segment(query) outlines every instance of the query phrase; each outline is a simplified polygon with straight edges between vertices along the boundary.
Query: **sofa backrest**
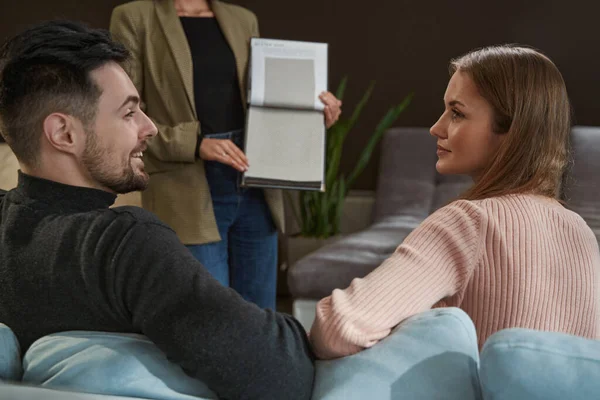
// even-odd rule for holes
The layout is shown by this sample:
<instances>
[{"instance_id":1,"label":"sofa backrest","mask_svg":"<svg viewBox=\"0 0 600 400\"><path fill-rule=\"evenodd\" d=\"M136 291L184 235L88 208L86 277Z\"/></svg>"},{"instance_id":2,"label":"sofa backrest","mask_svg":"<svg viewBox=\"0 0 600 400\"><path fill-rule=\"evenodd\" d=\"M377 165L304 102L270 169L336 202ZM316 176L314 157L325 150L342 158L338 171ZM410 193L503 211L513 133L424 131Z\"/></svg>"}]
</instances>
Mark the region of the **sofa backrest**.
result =
<instances>
[{"instance_id":1,"label":"sofa backrest","mask_svg":"<svg viewBox=\"0 0 600 400\"><path fill-rule=\"evenodd\" d=\"M446 205L456 199L470 187L473 183L472 179L468 176L464 175L443 175L436 172L435 190L430 213L432 213L436 210Z\"/></svg>"},{"instance_id":2,"label":"sofa backrest","mask_svg":"<svg viewBox=\"0 0 600 400\"><path fill-rule=\"evenodd\" d=\"M435 156L435 141L428 132L427 128L420 127L388 129L382 140L381 148L382 150L379 168L374 213L374 221L377 222L389 216L403 215L416 216L422 219L426 218L429 213L435 187Z\"/></svg>"},{"instance_id":3,"label":"sofa backrest","mask_svg":"<svg viewBox=\"0 0 600 400\"><path fill-rule=\"evenodd\" d=\"M374 214L375 222L398 216L410 216L420 220L425 219L430 213L452 201L468 188L473 183L469 177L452 175L446 176L436 173L435 166L437 158L435 153L436 139L429 134L429 129L422 127L403 127L390 129L383 138ZM594 232L600 243L600 127L574 126L571 133L573 163L565 178L564 197L569 208L581 215Z\"/></svg>"},{"instance_id":4,"label":"sofa backrest","mask_svg":"<svg viewBox=\"0 0 600 400\"><path fill-rule=\"evenodd\" d=\"M572 128L571 138L573 163L570 168L569 172L566 176L564 187L564 197L569 208L581 215L594 232L600 243L600 127L576 126Z\"/></svg>"},{"instance_id":5,"label":"sofa backrest","mask_svg":"<svg viewBox=\"0 0 600 400\"><path fill-rule=\"evenodd\" d=\"M387 218L409 216L421 220L425 219L429 214L453 200L472 184L471 178L464 176L443 176L436 172L435 165L437 160L436 151L436 139L430 135L428 128L420 127L401 127L390 129L384 136L381 146L382 150L379 169L374 214L375 223Z\"/></svg>"}]
</instances>

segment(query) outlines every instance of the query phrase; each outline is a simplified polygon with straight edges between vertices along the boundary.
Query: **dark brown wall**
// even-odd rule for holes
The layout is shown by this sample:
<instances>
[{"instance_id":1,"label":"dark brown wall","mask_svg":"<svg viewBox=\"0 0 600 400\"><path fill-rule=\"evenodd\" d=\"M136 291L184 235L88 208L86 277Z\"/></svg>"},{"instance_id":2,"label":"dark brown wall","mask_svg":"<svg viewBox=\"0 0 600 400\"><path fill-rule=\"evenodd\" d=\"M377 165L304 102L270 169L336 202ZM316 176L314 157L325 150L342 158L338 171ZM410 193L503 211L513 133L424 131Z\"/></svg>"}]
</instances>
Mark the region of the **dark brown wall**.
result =
<instances>
[{"instance_id":1,"label":"dark brown wall","mask_svg":"<svg viewBox=\"0 0 600 400\"><path fill-rule=\"evenodd\" d=\"M565 77L578 124L600 125L600 35L598 27L600 18L600 3L595 1L538 0L534 1L431 0L427 1L405 0L353 1L349 0L237 0L231 2L248 7L258 15L262 37L329 42L330 46L330 84L333 89L343 75L349 74L350 83L345 101L345 110L349 111L371 79L378 81L375 93L360 123L349 138L342 164L344 171L350 170L378 120L390 105L399 101L411 90L416 94L412 105L398 121L397 125L431 126L442 110L442 99L448 77L447 64L449 59L478 46L510 42L525 43L541 49L555 61ZM54 17L80 19L98 27L107 27L112 7L126 1L110 0L64 0L28 1L0 0L0 41L31 23ZM375 185L378 151L372 163L357 182L356 188L373 189Z\"/></svg>"}]
</instances>

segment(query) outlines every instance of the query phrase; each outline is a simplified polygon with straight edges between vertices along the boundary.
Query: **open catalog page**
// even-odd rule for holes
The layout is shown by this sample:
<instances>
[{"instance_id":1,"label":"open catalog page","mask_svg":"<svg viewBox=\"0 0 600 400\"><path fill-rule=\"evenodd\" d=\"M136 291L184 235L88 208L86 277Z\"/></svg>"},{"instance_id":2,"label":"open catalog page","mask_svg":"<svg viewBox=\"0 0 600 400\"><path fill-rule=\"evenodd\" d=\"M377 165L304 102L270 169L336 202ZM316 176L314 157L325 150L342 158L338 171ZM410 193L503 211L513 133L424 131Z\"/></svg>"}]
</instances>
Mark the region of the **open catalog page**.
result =
<instances>
[{"instance_id":1,"label":"open catalog page","mask_svg":"<svg viewBox=\"0 0 600 400\"><path fill-rule=\"evenodd\" d=\"M327 90L327 44L319 43L252 38L249 77L249 104L246 130L245 151L251 167L244 175L243 184L247 186L274 187L315 190L324 190L325 144L324 106L318 97L320 93Z\"/></svg>"}]
</instances>

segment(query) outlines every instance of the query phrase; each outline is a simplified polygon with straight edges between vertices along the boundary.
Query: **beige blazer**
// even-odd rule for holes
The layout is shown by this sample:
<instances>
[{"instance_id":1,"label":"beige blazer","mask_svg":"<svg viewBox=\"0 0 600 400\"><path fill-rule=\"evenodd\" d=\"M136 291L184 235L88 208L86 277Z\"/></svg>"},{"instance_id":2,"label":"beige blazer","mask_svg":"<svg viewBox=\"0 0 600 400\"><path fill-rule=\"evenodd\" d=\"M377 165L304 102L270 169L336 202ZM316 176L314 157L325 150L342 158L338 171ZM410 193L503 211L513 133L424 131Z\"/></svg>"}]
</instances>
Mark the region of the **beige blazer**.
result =
<instances>
[{"instance_id":1,"label":"beige blazer","mask_svg":"<svg viewBox=\"0 0 600 400\"><path fill-rule=\"evenodd\" d=\"M150 141L144 159L147 171L151 177L147 190L142 193L142 205L174 229L184 244L201 244L220 240L208 185L205 175L203 161L195 158L197 138L201 128L198 120L194 101L192 57L186 37L172 0L143 0L132 2L116 7L113 11L109 28L115 39L123 43L132 52L132 60L126 67L142 99L144 109L159 129L157 136ZM257 19L253 13L242 7L212 0L211 5L219 25L235 56L242 100L246 101L246 77L250 38L259 35ZM283 200L281 190L265 190L265 197L276 225L280 230L284 231Z\"/></svg>"}]
</instances>

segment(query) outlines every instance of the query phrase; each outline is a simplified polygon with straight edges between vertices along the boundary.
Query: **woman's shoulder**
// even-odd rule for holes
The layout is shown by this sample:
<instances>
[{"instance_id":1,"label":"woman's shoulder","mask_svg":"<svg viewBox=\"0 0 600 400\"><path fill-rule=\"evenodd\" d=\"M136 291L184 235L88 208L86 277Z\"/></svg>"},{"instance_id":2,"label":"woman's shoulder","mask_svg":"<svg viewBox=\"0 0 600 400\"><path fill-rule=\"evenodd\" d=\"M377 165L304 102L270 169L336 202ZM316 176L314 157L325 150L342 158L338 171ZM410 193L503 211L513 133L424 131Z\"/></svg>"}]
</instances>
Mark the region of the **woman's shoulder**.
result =
<instances>
[{"instance_id":1,"label":"woman's shoulder","mask_svg":"<svg viewBox=\"0 0 600 400\"><path fill-rule=\"evenodd\" d=\"M598 231L591 228L586 219L575 210L571 209L569 204L564 204L556 199L546 196L530 194L513 194L474 201L487 215L489 220L496 221L517 221L529 229L538 229L575 232L581 237L589 241L594 247L598 247Z\"/></svg>"},{"instance_id":2,"label":"woman's shoulder","mask_svg":"<svg viewBox=\"0 0 600 400\"><path fill-rule=\"evenodd\" d=\"M113 9L113 13L134 14L140 14L140 13L144 14L151 13L154 8L154 0L136 0L117 6Z\"/></svg>"},{"instance_id":3,"label":"woman's shoulder","mask_svg":"<svg viewBox=\"0 0 600 400\"><path fill-rule=\"evenodd\" d=\"M432 215L439 214L459 214L478 215L482 213L484 207L482 207L480 201L460 199L457 199L442 207L435 211Z\"/></svg>"},{"instance_id":4,"label":"woman's shoulder","mask_svg":"<svg viewBox=\"0 0 600 400\"><path fill-rule=\"evenodd\" d=\"M556 199L546 196L524 193L519 194L512 194L487 198L486 199L469 201L474 205L478 206L484 214L488 215L490 219L505 219L505 217L510 215L512 219L517 218L522 220L543 222L554 221L560 221L576 226L589 228L586 222L577 212L573 211Z\"/></svg>"},{"instance_id":5,"label":"woman's shoulder","mask_svg":"<svg viewBox=\"0 0 600 400\"><path fill-rule=\"evenodd\" d=\"M517 193L491 197L479 200L473 200L472 202L485 210L497 212L508 211L524 211L526 212L533 209L540 210L538 209L554 210L568 214L573 213L567 209L557 200L546 196L526 193Z\"/></svg>"},{"instance_id":6,"label":"woman's shoulder","mask_svg":"<svg viewBox=\"0 0 600 400\"><path fill-rule=\"evenodd\" d=\"M123 42L127 42L131 35L138 35L146 31L147 27L151 20L154 12L154 2L151 0L137 0L117 6L112 10L110 21L110 32L119 40Z\"/></svg>"},{"instance_id":7,"label":"woman's shoulder","mask_svg":"<svg viewBox=\"0 0 600 400\"><path fill-rule=\"evenodd\" d=\"M476 201L458 199L440 208L434 212L424 221L424 225L438 225L464 227L465 225L474 226L480 226L486 222L487 218L487 214L484 208Z\"/></svg>"}]
</instances>

